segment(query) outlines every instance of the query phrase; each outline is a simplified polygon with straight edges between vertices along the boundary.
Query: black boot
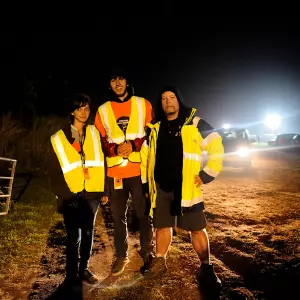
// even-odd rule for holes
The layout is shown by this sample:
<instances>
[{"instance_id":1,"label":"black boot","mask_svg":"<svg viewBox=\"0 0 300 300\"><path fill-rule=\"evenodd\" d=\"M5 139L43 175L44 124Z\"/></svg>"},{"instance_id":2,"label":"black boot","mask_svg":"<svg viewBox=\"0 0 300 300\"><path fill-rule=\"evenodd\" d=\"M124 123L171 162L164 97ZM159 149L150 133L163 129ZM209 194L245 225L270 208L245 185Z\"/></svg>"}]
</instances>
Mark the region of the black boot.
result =
<instances>
[{"instance_id":1,"label":"black boot","mask_svg":"<svg viewBox=\"0 0 300 300\"><path fill-rule=\"evenodd\" d=\"M163 257L155 257L149 269L144 272L144 277L153 279L162 275L166 273L167 271L166 259Z\"/></svg>"},{"instance_id":2,"label":"black boot","mask_svg":"<svg viewBox=\"0 0 300 300\"><path fill-rule=\"evenodd\" d=\"M64 286L68 286L72 287L73 286L77 286L80 282L79 283L78 272L78 266L75 265L78 263L72 263L72 265L69 261L67 262L66 277L63 283Z\"/></svg>"},{"instance_id":3,"label":"black boot","mask_svg":"<svg viewBox=\"0 0 300 300\"><path fill-rule=\"evenodd\" d=\"M80 281L84 281L90 284L94 284L98 283L99 280L98 279L88 268L84 268L86 269L81 269L79 272L79 279Z\"/></svg>"},{"instance_id":4,"label":"black boot","mask_svg":"<svg viewBox=\"0 0 300 300\"><path fill-rule=\"evenodd\" d=\"M124 271L126 266L129 262L129 258L127 256L125 257L117 257L113 263L111 272L112 276L117 276L121 275Z\"/></svg>"},{"instance_id":5,"label":"black boot","mask_svg":"<svg viewBox=\"0 0 300 300\"><path fill-rule=\"evenodd\" d=\"M148 253L142 256L144 264L140 269L140 272L143 274L149 269L152 264L154 256L152 253Z\"/></svg>"},{"instance_id":6,"label":"black boot","mask_svg":"<svg viewBox=\"0 0 300 300\"><path fill-rule=\"evenodd\" d=\"M213 264L201 264L200 269L198 276L199 285L204 289L207 290L220 290L222 285L221 281L218 277L214 270Z\"/></svg>"},{"instance_id":7,"label":"black boot","mask_svg":"<svg viewBox=\"0 0 300 300\"><path fill-rule=\"evenodd\" d=\"M76 273L76 276L73 276L67 275L65 279L61 285L62 288L65 289L73 289L80 286L80 281Z\"/></svg>"}]
</instances>

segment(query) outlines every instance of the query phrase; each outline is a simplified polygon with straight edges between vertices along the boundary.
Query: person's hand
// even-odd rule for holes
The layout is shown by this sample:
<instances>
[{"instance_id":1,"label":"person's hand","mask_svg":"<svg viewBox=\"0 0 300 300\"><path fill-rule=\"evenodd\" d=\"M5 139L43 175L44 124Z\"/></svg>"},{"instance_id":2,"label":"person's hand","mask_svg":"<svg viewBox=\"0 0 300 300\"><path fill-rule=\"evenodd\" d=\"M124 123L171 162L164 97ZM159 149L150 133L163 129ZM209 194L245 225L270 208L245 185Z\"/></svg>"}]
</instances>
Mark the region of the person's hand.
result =
<instances>
[{"instance_id":1,"label":"person's hand","mask_svg":"<svg viewBox=\"0 0 300 300\"><path fill-rule=\"evenodd\" d=\"M117 149L118 155L124 158L128 158L128 157L132 152L133 151L132 147L131 142L127 141L129 142L125 142L119 145Z\"/></svg>"},{"instance_id":2,"label":"person's hand","mask_svg":"<svg viewBox=\"0 0 300 300\"><path fill-rule=\"evenodd\" d=\"M143 183L142 186L142 190L145 197L147 200L149 197L149 184L147 183Z\"/></svg>"},{"instance_id":3,"label":"person's hand","mask_svg":"<svg viewBox=\"0 0 300 300\"><path fill-rule=\"evenodd\" d=\"M149 187L148 183L143 183L142 185L142 189L145 199L146 202L145 203L146 207L145 205L145 215L149 216L149 215L151 208L151 203L149 195Z\"/></svg>"},{"instance_id":4,"label":"person's hand","mask_svg":"<svg viewBox=\"0 0 300 300\"><path fill-rule=\"evenodd\" d=\"M104 205L108 203L108 196L102 196L100 202L101 200L101 204Z\"/></svg>"},{"instance_id":5,"label":"person's hand","mask_svg":"<svg viewBox=\"0 0 300 300\"><path fill-rule=\"evenodd\" d=\"M198 176L197 174L195 177L194 183L196 184L196 187L201 187L199 186L203 185L202 179L201 181L199 174Z\"/></svg>"}]
</instances>

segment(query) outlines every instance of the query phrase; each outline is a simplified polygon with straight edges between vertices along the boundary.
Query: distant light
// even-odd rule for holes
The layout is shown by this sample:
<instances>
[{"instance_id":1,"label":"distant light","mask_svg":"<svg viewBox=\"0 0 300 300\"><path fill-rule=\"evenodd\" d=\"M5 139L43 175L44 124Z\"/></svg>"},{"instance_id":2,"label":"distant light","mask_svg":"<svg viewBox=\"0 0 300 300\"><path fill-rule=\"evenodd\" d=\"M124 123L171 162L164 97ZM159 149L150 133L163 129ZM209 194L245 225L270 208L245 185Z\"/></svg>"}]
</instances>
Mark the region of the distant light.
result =
<instances>
[{"instance_id":1,"label":"distant light","mask_svg":"<svg viewBox=\"0 0 300 300\"><path fill-rule=\"evenodd\" d=\"M224 124L223 127L225 129L229 129L230 128L230 124Z\"/></svg>"},{"instance_id":2,"label":"distant light","mask_svg":"<svg viewBox=\"0 0 300 300\"><path fill-rule=\"evenodd\" d=\"M249 149L247 148L241 148L237 150L236 153L238 156L243 157L247 157L249 154Z\"/></svg>"},{"instance_id":3,"label":"distant light","mask_svg":"<svg viewBox=\"0 0 300 300\"><path fill-rule=\"evenodd\" d=\"M280 126L281 122L281 117L279 115L275 114L270 114L272 115L268 115L264 120L264 124L271 129L276 129Z\"/></svg>"}]
</instances>

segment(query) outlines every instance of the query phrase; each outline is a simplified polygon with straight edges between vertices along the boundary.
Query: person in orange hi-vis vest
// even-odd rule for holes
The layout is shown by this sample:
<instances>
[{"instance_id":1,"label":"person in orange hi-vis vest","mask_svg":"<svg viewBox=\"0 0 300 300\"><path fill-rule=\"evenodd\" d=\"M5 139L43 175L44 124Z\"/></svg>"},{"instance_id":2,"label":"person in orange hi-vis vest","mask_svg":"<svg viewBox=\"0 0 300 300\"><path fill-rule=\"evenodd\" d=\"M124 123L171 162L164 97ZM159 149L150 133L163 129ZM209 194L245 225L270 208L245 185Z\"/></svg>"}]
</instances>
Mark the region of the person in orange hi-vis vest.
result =
<instances>
[{"instance_id":1,"label":"person in orange hi-vis vest","mask_svg":"<svg viewBox=\"0 0 300 300\"><path fill-rule=\"evenodd\" d=\"M153 231L152 220L147 211L147 193L146 170L141 168L141 156L140 151L143 147L147 147L146 138L146 125L152 121L153 117L153 111L151 103L147 100L141 97L135 96L130 88L129 81L123 70L119 69L115 69L109 75L111 95L110 100L101 105L98 109L95 119L95 125L100 132L108 169L107 173L108 179L109 198L113 216L115 255L115 259L112 266L112 276L119 276L124 270L129 261L128 254L128 233L126 217L128 201L130 194L132 199L135 213L139 221L140 239L140 253L143 259L144 264L140 270L143 274L150 267L153 257Z\"/></svg>"}]
</instances>

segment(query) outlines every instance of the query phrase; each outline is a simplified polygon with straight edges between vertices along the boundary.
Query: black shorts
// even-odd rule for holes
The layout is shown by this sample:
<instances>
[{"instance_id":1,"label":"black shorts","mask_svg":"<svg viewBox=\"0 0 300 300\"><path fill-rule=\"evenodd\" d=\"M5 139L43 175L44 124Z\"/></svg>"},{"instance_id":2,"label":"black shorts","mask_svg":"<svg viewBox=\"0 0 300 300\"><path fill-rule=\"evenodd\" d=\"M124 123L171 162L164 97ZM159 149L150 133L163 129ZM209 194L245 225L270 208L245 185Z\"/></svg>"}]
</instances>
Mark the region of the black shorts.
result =
<instances>
[{"instance_id":1,"label":"black shorts","mask_svg":"<svg viewBox=\"0 0 300 300\"><path fill-rule=\"evenodd\" d=\"M170 211L171 207L171 203L174 198L174 192L166 192L160 189L158 184L156 184L157 191L156 206L153 213L153 222L154 228L177 227L189 231L198 231L204 229L206 226L206 219L203 210L192 212L192 211L180 216L172 216Z\"/></svg>"}]
</instances>

